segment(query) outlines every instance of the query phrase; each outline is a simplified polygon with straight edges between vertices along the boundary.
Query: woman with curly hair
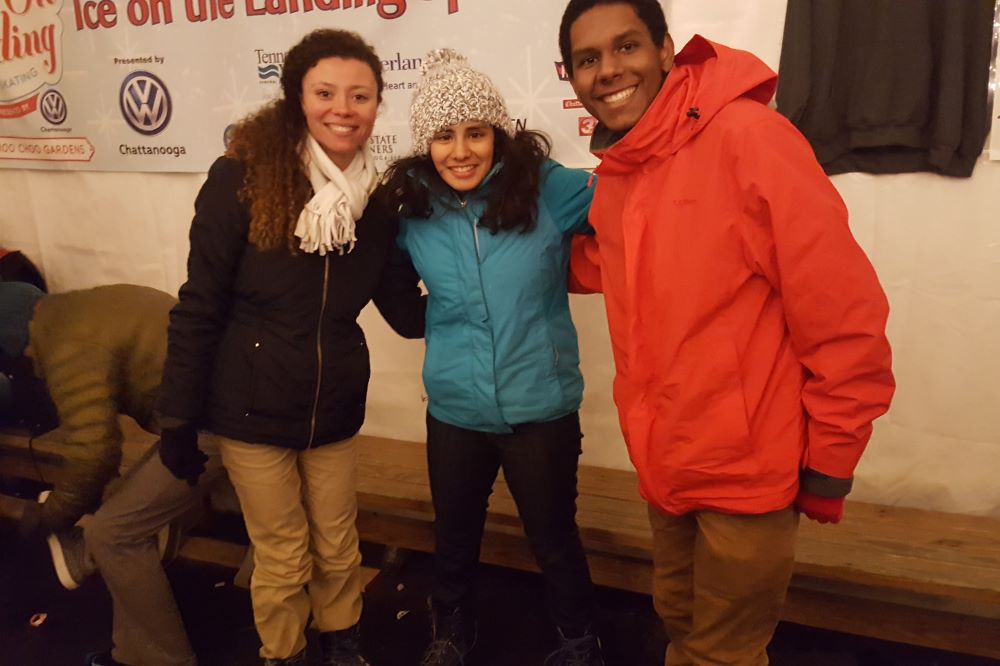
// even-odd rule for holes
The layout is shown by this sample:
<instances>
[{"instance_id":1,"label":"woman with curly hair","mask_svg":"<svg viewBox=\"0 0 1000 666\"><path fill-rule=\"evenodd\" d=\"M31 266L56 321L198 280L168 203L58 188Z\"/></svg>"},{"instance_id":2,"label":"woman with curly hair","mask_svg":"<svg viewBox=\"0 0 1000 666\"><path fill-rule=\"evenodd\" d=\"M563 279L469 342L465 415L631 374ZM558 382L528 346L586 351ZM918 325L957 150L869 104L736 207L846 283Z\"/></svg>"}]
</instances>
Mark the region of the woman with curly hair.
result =
<instances>
[{"instance_id":1,"label":"woman with curly hair","mask_svg":"<svg viewBox=\"0 0 1000 666\"><path fill-rule=\"evenodd\" d=\"M410 109L414 154L390 167L381 191L401 217L399 245L408 252L429 293L423 378L428 399L427 426L428 465L435 516L435 572L431 600L433 640L424 653L421 666L461 666L476 640L474 582L489 495L501 467L545 580L550 615L559 629L561 644L545 663L596 666L604 663L593 627L593 590L575 519L576 477L582 438L578 414L583 388L576 332L569 314L567 276L572 233L588 231L587 217L592 194L586 173L565 168L548 158L549 139L533 131L516 131L503 98L490 80L456 52L444 48L429 54Z\"/></svg>"},{"instance_id":2,"label":"woman with curly hair","mask_svg":"<svg viewBox=\"0 0 1000 666\"><path fill-rule=\"evenodd\" d=\"M237 494L255 552L251 596L265 664L305 664L305 630L311 614L319 630L325 666L359 666L367 663L359 652L358 627L362 604L355 493L357 445L353 438L363 422L369 372L368 348L356 317L371 299L396 331L407 338L423 336L424 304L413 268L395 246L396 220L368 198L377 178L368 144L383 90L381 63L371 47L353 32L318 29L287 52L281 82L283 96L237 125L226 154L214 163L197 198L191 231L187 281L171 314L167 359L158 407L164 419L160 459L176 477L194 485L204 466L200 444L217 447Z\"/></svg>"}]
</instances>

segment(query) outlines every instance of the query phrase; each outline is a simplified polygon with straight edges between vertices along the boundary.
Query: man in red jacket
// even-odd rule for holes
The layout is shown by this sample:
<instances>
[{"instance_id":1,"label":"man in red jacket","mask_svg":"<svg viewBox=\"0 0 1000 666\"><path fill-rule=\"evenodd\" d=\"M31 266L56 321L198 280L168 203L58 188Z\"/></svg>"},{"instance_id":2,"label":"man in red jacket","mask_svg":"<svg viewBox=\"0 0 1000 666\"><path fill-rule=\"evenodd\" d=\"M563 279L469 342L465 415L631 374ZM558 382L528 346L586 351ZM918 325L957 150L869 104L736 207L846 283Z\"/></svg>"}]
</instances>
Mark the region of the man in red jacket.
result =
<instances>
[{"instance_id":1,"label":"man in red jacket","mask_svg":"<svg viewBox=\"0 0 1000 666\"><path fill-rule=\"evenodd\" d=\"M856 465L872 432L872 421L887 410L894 386L885 331L888 305L872 266L850 233L845 206L813 156L810 146L788 121L767 107L777 76L755 57L696 36L677 56L658 0L570 0L560 26L560 49L575 92L599 122L591 147L602 160L590 220L597 235L577 238L571 272L580 290L604 292L617 371L614 389L621 425L650 515L654 538L654 601L671 641L666 664L764 665L792 571L799 511L820 522L839 522Z\"/></svg>"}]
</instances>

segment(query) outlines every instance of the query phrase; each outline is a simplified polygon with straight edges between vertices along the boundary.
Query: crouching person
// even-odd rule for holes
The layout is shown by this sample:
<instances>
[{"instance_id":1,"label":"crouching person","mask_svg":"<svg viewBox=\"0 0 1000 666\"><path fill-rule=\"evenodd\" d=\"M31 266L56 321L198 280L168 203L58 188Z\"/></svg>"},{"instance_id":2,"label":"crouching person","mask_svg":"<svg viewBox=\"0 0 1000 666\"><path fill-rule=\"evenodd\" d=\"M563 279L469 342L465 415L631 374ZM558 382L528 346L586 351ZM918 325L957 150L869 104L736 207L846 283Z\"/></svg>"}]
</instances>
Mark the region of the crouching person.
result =
<instances>
[{"instance_id":1,"label":"crouching person","mask_svg":"<svg viewBox=\"0 0 1000 666\"><path fill-rule=\"evenodd\" d=\"M206 472L197 486L178 480L162 465L155 446L133 466L104 504L99 504L106 485L117 475L122 455L123 436L118 419L120 413L134 418L146 431L159 432L154 411L166 354L168 316L177 300L166 293L136 285L112 285L48 296L24 283L0 283L0 343L5 373L13 378L16 412L34 434L59 424L65 440L65 473L43 504L27 503L22 511L21 530L26 533L46 533L57 575L64 586L71 590L100 569L113 599L113 653L93 653L86 658L87 665L195 665L195 659L160 562L160 536L169 522L197 504L205 487L223 471L218 454L210 450L204 462Z\"/></svg>"}]
</instances>

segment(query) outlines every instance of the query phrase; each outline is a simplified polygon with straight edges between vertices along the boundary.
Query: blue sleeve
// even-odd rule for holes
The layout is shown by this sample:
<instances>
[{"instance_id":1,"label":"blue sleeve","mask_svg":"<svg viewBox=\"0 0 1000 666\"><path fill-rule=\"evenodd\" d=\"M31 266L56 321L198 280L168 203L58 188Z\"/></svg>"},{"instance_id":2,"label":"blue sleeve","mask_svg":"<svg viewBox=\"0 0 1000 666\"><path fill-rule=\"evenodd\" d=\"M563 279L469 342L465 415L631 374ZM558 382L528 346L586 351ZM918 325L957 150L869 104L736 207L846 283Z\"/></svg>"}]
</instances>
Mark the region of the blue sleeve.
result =
<instances>
[{"instance_id":1,"label":"blue sleeve","mask_svg":"<svg viewBox=\"0 0 1000 666\"><path fill-rule=\"evenodd\" d=\"M542 168L541 198L558 228L566 234L594 234L588 222L588 214L593 195L597 177L583 170L567 168L552 160L547 160Z\"/></svg>"}]
</instances>

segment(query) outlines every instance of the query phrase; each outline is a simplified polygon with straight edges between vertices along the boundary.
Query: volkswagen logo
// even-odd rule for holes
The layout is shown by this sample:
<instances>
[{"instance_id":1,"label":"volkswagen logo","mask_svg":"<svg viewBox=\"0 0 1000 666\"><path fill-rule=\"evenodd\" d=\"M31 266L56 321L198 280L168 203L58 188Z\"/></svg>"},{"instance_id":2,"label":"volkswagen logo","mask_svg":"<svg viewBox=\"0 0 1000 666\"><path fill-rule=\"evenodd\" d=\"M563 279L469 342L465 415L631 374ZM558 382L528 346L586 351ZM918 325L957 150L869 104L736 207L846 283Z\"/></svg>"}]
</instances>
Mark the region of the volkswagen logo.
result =
<instances>
[{"instance_id":1,"label":"volkswagen logo","mask_svg":"<svg viewBox=\"0 0 1000 666\"><path fill-rule=\"evenodd\" d=\"M124 119L135 131L148 136L156 135L165 129L171 117L171 100L166 86L157 76L145 71L131 72L124 80L120 90L120 106Z\"/></svg>"},{"instance_id":2,"label":"volkswagen logo","mask_svg":"<svg viewBox=\"0 0 1000 666\"><path fill-rule=\"evenodd\" d=\"M60 125L67 119L67 108L64 97L55 89L51 89L42 95L39 105L41 114L46 121L53 125Z\"/></svg>"}]
</instances>

